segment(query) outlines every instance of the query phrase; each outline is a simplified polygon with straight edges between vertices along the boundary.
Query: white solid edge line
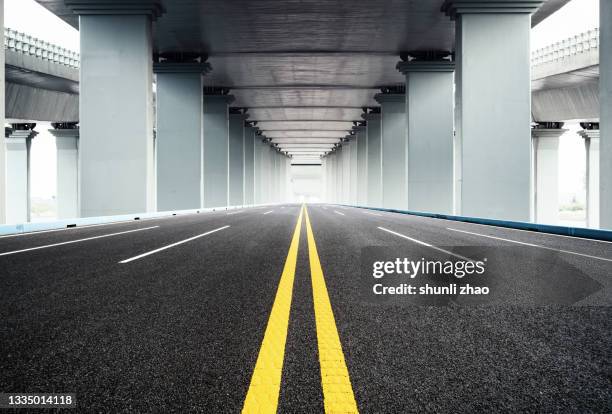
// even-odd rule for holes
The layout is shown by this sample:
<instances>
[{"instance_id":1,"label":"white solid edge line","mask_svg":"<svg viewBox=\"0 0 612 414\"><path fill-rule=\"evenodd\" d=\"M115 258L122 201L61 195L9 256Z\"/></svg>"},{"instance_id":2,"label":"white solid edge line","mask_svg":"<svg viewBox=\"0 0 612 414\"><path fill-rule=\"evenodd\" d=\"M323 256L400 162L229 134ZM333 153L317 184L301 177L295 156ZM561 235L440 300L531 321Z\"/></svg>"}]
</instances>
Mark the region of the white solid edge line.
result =
<instances>
[{"instance_id":1,"label":"white solid edge line","mask_svg":"<svg viewBox=\"0 0 612 414\"><path fill-rule=\"evenodd\" d=\"M469 234L481 237L484 237L518 244L533 247L569 254L581 256L600 260L612 262L612 259L580 253L571 251L544 246L531 243L523 242L504 238L476 233L463 230L455 229L451 228L447 228L447 230Z\"/></svg>"},{"instance_id":2,"label":"white solid edge line","mask_svg":"<svg viewBox=\"0 0 612 414\"><path fill-rule=\"evenodd\" d=\"M243 213L244 212L242 209L241 211L237 211L226 213L227 215L231 215Z\"/></svg>"},{"instance_id":3,"label":"white solid edge line","mask_svg":"<svg viewBox=\"0 0 612 414\"><path fill-rule=\"evenodd\" d=\"M381 214L375 213L369 211L365 211L362 213L367 214L368 214L376 216L382 216Z\"/></svg>"},{"instance_id":4,"label":"white solid edge line","mask_svg":"<svg viewBox=\"0 0 612 414\"><path fill-rule=\"evenodd\" d=\"M159 225L155 226L125 231L108 234L96 236L80 239L69 241L40 246L12 251L0 253L0 256L4 256L19 253L46 248L75 243L97 239L119 235L140 231L147 230L160 227L158 226Z\"/></svg>"},{"instance_id":5,"label":"white solid edge line","mask_svg":"<svg viewBox=\"0 0 612 414\"><path fill-rule=\"evenodd\" d=\"M418 244L428 247L433 249L450 255L466 261L472 262L476 261L476 260L463 256L441 248L422 241L418 240L397 232L387 229L383 227L379 227L377 228L384 231L406 239Z\"/></svg>"},{"instance_id":6,"label":"white solid edge line","mask_svg":"<svg viewBox=\"0 0 612 414\"><path fill-rule=\"evenodd\" d=\"M269 210L271 211L264 212L263 215L265 215L273 212L273 210Z\"/></svg>"},{"instance_id":7,"label":"white solid edge line","mask_svg":"<svg viewBox=\"0 0 612 414\"><path fill-rule=\"evenodd\" d=\"M344 216L345 216L345 214L341 212L334 210L334 213Z\"/></svg>"},{"instance_id":8,"label":"white solid edge line","mask_svg":"<svg viewBox=\"0 0 612 414\"><path fill-rule=\"evenodd\" d=\"M151 255L170 248L180 245L185 243L216 232L231 227L228 225L221 227L201 234L178 242L173 243L151 251L132 257L119 262L117 263L123 264Z\"/></svg>"}]
</instances>

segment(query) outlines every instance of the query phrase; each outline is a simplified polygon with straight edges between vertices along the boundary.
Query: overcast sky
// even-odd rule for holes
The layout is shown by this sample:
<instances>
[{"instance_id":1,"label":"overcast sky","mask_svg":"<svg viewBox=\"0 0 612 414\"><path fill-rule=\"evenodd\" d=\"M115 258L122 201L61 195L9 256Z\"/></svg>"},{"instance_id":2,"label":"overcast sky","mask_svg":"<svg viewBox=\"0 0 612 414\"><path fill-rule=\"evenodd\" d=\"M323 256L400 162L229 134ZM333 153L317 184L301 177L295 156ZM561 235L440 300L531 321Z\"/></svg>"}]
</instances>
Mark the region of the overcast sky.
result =
<instances>
[{"instance_id":1,"label":"overcast sky","mask_svg":"<svg viewBox=\"0 0 612 414\"><path fill-rule=\"evenodd\" d=\"M73 50L79 50L79 32L32 0L5 0L5 26L20 31ZM572 0L569 4L541 23L532 30L532 50L537 49L599 26L598 0ZM37 197L49 197L55 194L55 175L54 142L51 136L44 130L47 124L41 124L37 129L41 133L34 141L32 152L32 196ZM583 143L576 135L574 126L571 131L562 137L560 149L560 189L562 194L571 194L581 190L584 177L584 157L575 155L583 152Z\"/></svg>"}]
</instances>

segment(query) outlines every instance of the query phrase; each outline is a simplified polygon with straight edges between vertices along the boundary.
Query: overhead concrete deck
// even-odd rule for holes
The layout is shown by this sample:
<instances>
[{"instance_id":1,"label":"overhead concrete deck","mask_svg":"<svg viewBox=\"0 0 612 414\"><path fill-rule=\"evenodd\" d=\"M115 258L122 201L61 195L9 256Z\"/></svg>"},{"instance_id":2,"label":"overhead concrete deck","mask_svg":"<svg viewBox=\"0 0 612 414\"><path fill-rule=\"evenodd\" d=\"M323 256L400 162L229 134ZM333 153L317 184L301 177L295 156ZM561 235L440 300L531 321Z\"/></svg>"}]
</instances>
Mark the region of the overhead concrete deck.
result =
<instances>
[{"instance_id":1,"label":"overhead concrete deck","mask_svg":"<svg viewBox=\"0 0 612 414\"><path fill-rule=\"evenodd\" d=\"M425 50L454 50L454 22L440 11L443 1L388 1L375 2L363 0L346 2L309 1L283 3L282 9L274 0L240 1L211 0L203 2L181 1L161 1L165 11L155 22L153 29L153 50L158 53L179 52L194 52L206 55L213 69L204 79L204 86L228 88L236 99L232 106L249 107L249 120L258 121L257 127L269 138L294 137L296 142L309 142L310 137L345 137L351 129L353 121L362 121L360 108L378 106L373 96L383 87L403 85L405 78L394 68L402 52ZM44 6L78 29L78 18L63 0L37 0ZM533 15L532 24L537 24L565 4L569 0L549 0ZM294 121L308 121L296 128Z\"/></svg>"}]
</instances>

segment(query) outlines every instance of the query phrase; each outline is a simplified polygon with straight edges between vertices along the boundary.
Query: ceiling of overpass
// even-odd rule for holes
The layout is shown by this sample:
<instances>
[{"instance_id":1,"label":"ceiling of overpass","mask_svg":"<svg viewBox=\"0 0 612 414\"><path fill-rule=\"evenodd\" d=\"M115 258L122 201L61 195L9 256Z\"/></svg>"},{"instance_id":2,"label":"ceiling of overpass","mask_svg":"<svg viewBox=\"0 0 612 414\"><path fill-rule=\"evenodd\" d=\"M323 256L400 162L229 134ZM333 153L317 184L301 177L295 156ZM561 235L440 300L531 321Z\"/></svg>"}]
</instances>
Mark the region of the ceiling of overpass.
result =
<instances>
[{"instance_id":1,"label":"ceiling of overpass","mask_svg":"<svg viewBox=\"0 0 612 414\"><path fill-rule=\"evenodd\" d=\"M353 125L351 121L361 121L362 107L378 106L373 97L384 86L392 86L403 83L403 76L394 68L401 52L420 50L454 50L454 23L439 10L444 0L205 0L160 0L167 11L154 23L154 49L158 52L197 52L208 55L213 71L203 78L206 86L230 88L236 99L232 105L249 108L250 121L255 119L266 137L305 143L316 137L337 139L346 136ZM64 4L64 0L36 0L72 25L78 28L78 19ZM534 25L570 0L549 0L533 17ZM284 143L278 140L278 146L283 148Z\"/></svg>"}]
</instances>

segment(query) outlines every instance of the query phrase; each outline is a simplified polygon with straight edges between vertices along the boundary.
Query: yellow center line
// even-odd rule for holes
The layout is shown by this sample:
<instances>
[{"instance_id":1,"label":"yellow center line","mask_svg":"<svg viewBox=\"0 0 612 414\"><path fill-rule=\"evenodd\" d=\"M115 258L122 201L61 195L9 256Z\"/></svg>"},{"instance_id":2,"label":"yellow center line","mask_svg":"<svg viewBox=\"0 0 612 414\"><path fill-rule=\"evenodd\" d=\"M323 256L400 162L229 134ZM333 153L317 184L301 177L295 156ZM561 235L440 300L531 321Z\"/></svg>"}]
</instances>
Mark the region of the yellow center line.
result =
<instances>
[{"instance_id":1,"label":"yellow center line","mask_svg":"<svg viewBox=\"0 0 612 414\"><path fill-rule=\"evenodd\" d=\"M336 324L316 246L307 210L305 209L307 236L314 305L318 346L325 411L327 414L348 413L358 413L357 407Z\"/></svg>"},{"instance_id":2,"label":"yellow center line","mask_svg":"<svg viewBox=\"0 0 612 414\"><path fill-rule=\"evenodd\" d=\"M304 207L302 207L299 215L277 291L251 381L245 400L242 413L276 413L278 404L285 349L297 259Z\"/></svg>"}]
</instances>

